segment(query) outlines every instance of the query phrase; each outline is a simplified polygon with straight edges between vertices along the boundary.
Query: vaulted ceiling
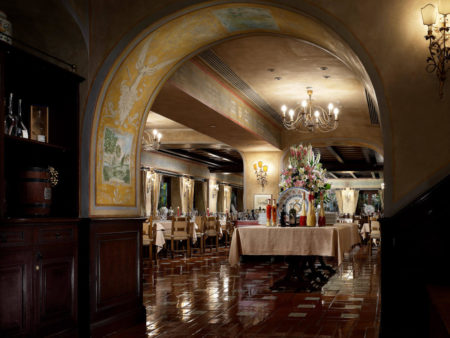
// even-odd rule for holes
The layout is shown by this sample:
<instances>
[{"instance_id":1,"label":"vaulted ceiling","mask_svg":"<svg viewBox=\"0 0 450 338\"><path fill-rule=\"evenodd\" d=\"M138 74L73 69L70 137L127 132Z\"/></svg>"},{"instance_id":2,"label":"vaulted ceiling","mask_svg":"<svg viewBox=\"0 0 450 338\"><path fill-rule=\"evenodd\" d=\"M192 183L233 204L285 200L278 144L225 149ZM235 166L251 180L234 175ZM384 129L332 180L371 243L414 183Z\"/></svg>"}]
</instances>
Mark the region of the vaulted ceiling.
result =
<instances>
[{"instance_id":1,"label":"vaulted ceiling","mask_svg":"<svg viewBox=\"0 0 450 338\"><path fill-rule=\"evenodd\" d=\"M183 65L163 86L152 107L152 111L149 115L146 128L162 130L164 136L160 151L182 158L187 158L207 165L211 171L242 172L242 161L238 151L265 151L282 150L292 144L301 142L317 144L316 151L320 151L324 165L331 172L330 177L339 178L379 178L383 167L382 156L373 149L380 150L381 132L377 114L373 104L366 95L364 87L353 73L338 59L326 51L306 42L279 36L254 36L227 41L205 51ZM315 103L326 106L330 101L341 108L340 125L337 130L330 133L311 136L286 131L283 127L280 108L282 104L294 106L306 97L306 87L312 87ZM234 115L229 112L235 110Z\"/></svg>"}]
</instances>

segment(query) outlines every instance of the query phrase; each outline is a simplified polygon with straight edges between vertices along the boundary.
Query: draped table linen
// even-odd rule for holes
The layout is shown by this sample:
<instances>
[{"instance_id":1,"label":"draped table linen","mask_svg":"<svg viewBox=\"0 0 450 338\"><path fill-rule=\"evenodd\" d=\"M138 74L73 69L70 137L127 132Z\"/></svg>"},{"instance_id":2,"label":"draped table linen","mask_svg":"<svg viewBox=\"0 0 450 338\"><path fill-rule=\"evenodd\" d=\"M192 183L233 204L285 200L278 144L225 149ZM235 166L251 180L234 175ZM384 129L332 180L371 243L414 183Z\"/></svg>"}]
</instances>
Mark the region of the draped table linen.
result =
<instances>
[{"instance_id":1,"label":"draped table linen","mask_svg":"<svg viewBox=\"0 0 450 338\"><path fill-rule=\"evenodd\" d=\"M239 262L240 255L256 255L309 256L315 255L322 256L337 257L339 265L343 262L344 252L351 250L352 246L360 242L359 238L358 229L356 224L336 224L332 226L322 227L269 227L261 226L241 227L237 228L232 239L229 254L229 262L231 266L236 266Z\"/></svg>"}]
</instances>

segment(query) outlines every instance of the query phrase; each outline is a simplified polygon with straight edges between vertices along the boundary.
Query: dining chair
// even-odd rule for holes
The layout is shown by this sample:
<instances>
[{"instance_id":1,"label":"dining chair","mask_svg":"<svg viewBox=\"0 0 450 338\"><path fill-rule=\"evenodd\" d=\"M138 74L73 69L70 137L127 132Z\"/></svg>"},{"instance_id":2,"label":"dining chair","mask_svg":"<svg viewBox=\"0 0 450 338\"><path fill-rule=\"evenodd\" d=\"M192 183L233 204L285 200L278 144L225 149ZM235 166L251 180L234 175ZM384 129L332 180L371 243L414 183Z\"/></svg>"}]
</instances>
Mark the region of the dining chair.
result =
<instances>
[{"instance_id":1,"label":"dining chair","mask_svg":"<svg viewBox=\"0 0 450 338\"><path fill-rule=\"evenodd\" d=\"M154 217L150 216L144 223L143 221L142 238L142 246L148 247L149 257L150 262L152 262L153 258L153 247L155 243L156 232L155 231ZM155 259L155 263L157 263L157 258L156 253L154 257Z\"/></svg>"},{"instance_id":2,"label":"dining chair","mask_svg":"<svg viewBox=\"0 0 450 338\"><path fill-rule=\"evenodd\" d=\"M191 250L191 254L194 254L197 250L201 256L204 252L203 242L204 230L204 220L202 216L196 216L195 219L195 223L191 221L190 228L190 236L192 240L194 236L194 228L195 230L196 236L196 240L194 244L192 244ZM197 225L197 229L195 229L195 225Z\"/></svg>"},{"instance_id":3,"label":"dining chair","mask_svg":"<svg viewBox=\"0 0 450 338\"><path fill-rule=\"evenodd\" d=\"M173 217L172 221L171 236L171 254L173 259L173 253L185 252L188 257L192 256L191 255L189 227L189 220L185 217ZM185 241L186 243L186 249L179 249L179 244Z\"/></svg>"},{"instance_id":4,"label":"dining chair","mask_svg":"<svg viewBox=\"0 0 450 338\"><path fill-rule=\"evenodd\" d=\"M217 217L211 216L209 217L205 216L204 225L204 235L203 239L204 243L203 246L205 251L207 247L207 242L206 242L208 238L215 238L215 244L216 250L218 253L219 241L219 236L220 232L219 229L220 225ZM210 245L211 253L214 246L214 245Z\"/></svg>"},{"instance_id":5,"label":"dining chair","mask_svg":"<svg viewBox=\"0 0 450 338\"><path fill-rule=\"evenodd\" d=\"M370 223L370 231L371 229L369 236L369 253L370 255L372 251L373 241L374 240L380 243L381 239L380 225L379 221L373 220L371 220Z\"/></svg>"}]
</instances>

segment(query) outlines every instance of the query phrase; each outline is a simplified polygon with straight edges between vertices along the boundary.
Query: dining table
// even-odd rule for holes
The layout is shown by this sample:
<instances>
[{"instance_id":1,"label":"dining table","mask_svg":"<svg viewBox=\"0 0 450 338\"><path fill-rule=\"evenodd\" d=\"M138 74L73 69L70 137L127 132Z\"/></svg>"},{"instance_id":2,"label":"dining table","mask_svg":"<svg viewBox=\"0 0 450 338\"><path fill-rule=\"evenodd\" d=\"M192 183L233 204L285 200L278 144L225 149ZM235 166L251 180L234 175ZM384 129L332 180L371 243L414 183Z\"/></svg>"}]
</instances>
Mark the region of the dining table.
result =
<instances>
[{"instance_id":1,"label":"dining table","mask_svg":"<svg viewBox=\"0 0 450 338\"><path fill-rule=\"evenodd\" d=\"M360 238L358 230L358 225L354 223L337 223L331 226L315 227L284 227L254 226L242 227L236 228L231 242L229 254L229 262L232 267L238 266L240 261L240 256L287 256L289 265L288 272L283 280L289 280L293 276L301 279L307 264L314 273L314 260L319 257L322 265L324 266L323 257L335 257L339 266L344 261L344 253L349 251L356 245L360 243Z\"/></svg>"}]
</instances>

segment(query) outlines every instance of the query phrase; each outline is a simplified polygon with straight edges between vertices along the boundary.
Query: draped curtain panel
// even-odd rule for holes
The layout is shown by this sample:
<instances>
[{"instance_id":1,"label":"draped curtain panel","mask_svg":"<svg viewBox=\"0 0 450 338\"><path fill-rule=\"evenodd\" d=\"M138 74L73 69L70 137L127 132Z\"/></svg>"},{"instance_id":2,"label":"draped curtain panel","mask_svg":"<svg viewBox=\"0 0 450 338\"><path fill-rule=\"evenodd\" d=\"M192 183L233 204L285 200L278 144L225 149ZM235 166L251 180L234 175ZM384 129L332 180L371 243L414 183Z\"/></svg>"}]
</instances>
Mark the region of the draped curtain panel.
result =
<instances>
[{"instance_id":1,"label":"draped curtain panel","mask_svg":"<svg viewBox=\"0 0 450 338\"><path fill-rule=\"evenodd\" d=\"M187 189L186 188L185 180L187 180L183 177L180 177L179 180L179 185L180 197L181 201L180 212L181 214L185 214L187 210L187 203L188 197L186 193Z\"/></svg>"},{"instance_id":2,"label":"draped curtain panel","mask_svg":"<svg viewBox=\"0 0 450 338\"><path fill-rule=\"evenodd\" d=\"M140 193L141 201L140 214L146 217L148 216L146 211L147 199L146 192L147 190L146 185L147 187L146 176L146 171L142 170L141 173L141 186Z\"/></svg>"},{"instance_id":3,"label":"draped curtain panel","mask_svg":"<svg viewBox=\"0 0 450 338\"><path fill-rule=\"evenodd\" d=\"M354 196L353 201L352 210L351 214L354 215L356 211L357 206L359 197L359 190L354 190Z\"/></svg>"},{"instance_id":4,"label":"draped curtain panel","mask_svg":"<svg viewBox=\"0 0 450 338\"><path fill-rule=\"evenodd\" d=\"M188 184L189 188L188 195L189 200L188 201L189 204L188 205L189 210L193 210L194 201L194 197L195 181L192 179L188 179Z\"/></svg>"},{"instance_id":5,"label":"draped curtain panel","mask_svg":"<svg viewBox=\"0 0 450 338\"><path fill-rule=\"evenodd\" d=\"M231 211L231 188L232 187L228 186L223 189L225 189L224 193L225 193L224 199L225 205L224 204L225 210Z\"/></svg>"},{"instance_id":6,"label":"draped curtain panel","mask_svg":"<svg viewBox=\"0 0 450 338\"><path fill-rule=\"evenodd\" d=\"M219 186L217 201L217 212L224 212L224 187L221 183Z\"/></svg>"},{"instance_id":7,"label":"draped curtain panel","mask_svg":"<svg viewBox=\"0 0 450 338\"><path fill-rule=\"evenodd\" d=\"M203 209L198 211L200 212L204 215L206 215L206 209L208 206L208 182L202 182L202 186L203 204Z\"/></svg>"},{"instance_id":8,"label":"draped curtain panel","mask_svg":"<svg viewBox=\"0 0 450 338\"><path fill-rule=\"evenodd\" d=\"M154 217L157 213L157 212L159 201L160 192L161 174L155 173L153 174L152 189L152 214Z\"/></svg>"},{"instance_id":9,"label":"draped curtain panel","mask_svg":"<svg viewBox=\"0 0 450 338\"><path fill-rule=\"evenodd\" d=\"M339 214L343 214L344 213L343 204L342 191L340 190L335 190L335 194L338 206L339 212Z\"/></svg>"},{"instance_id":10,"label":"draped curtain panel","mask_svg":"<svg viewBox=\"0 0 450 338\"><path fill-rule=\"evenodd\" d=\"M359 190L346 189L341 191L340 190L343 207L343 213L345 214L349 214L353 215L356 211L357 203L359 195ZM338 202L339 204L339 199Z\"/></svg>"}]
</instances>

